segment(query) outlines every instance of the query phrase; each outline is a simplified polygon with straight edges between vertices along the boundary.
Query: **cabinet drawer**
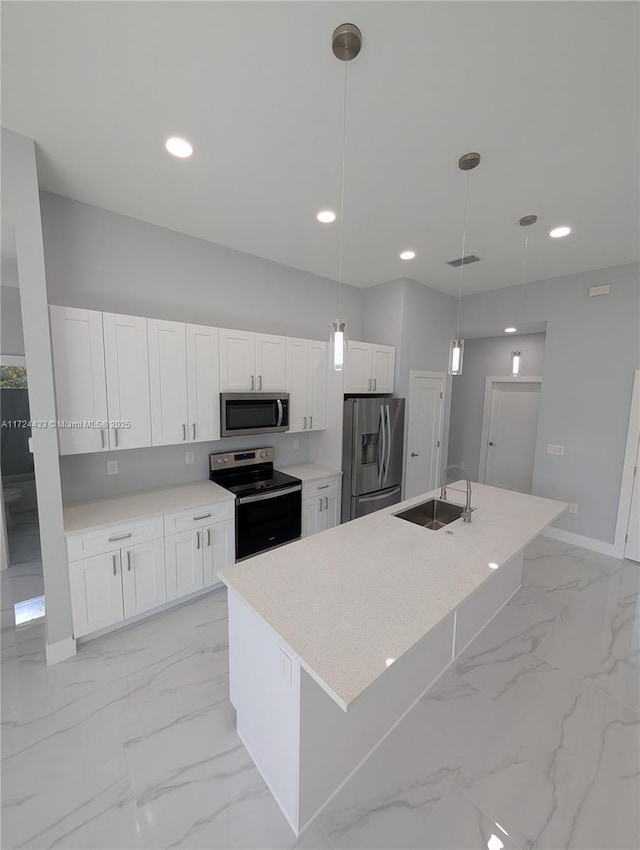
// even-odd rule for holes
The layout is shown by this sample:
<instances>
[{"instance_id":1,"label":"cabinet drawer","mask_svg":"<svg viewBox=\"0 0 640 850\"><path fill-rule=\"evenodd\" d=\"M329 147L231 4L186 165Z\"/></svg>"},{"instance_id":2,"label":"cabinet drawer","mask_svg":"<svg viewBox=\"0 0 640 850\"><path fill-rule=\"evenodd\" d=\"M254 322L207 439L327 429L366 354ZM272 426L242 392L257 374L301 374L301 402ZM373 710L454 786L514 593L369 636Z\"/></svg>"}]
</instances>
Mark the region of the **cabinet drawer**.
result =
<instances>
[{"instance_id":1,"label":"cabinet drawer","mask_svg":"<svg viewBox=\"0 0 640 850\"><path fill-rule=\"evenodd\" d=\"M162 515L112 526L91 532L70 535L67 539L68 560L73 561L131 546L140 543L163 537L164 531Z\"/></svg>"},{"instance_id":2,"label":"cabinet drawer","mask_svg":"<svg viewBox=\"0 0 640 850\"><path fill-rule=\"evenodd\" d=\"M222 521L234 518L234 502L228 501L167 514L164 518L166 535L198 528Z\"/></svg>"},{"instance_id":3,"label":"cabinet drawer","mask_svg":"<svg viewBox=\"0 0 640 850\"><path fill-rule=\"evenodd\" d=\"M340 476L335 476L333 477L306 483L303 484L303 498L312 497L318 495L325 495L330 492L334 491L340 487Z\"/></svg>"}]
</instances>

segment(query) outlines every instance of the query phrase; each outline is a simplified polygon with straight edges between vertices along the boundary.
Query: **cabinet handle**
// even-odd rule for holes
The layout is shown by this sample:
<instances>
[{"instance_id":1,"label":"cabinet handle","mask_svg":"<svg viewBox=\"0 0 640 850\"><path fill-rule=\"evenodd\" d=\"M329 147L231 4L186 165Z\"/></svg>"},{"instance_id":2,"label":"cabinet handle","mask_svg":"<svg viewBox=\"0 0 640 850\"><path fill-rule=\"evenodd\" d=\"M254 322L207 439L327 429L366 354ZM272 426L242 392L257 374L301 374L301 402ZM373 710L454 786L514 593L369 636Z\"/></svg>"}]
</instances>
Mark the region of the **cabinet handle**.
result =
<instances>
[{"instance_id":1,"label":"cabinet handle","mask_svg":"<svg viewBox=\"0 0 640 850\"><path fill-rule=\"evenodd\" d=\"M201 547L200 535L200 531L196 532L196 541L197 545L196 547L198 551Z\"/></svg>"},{"instance_id":2,"label":"cabinet handle","mask_svg":"<svg viewBox=\"0 0 640 850\"><path fill-rule=\"evenodd\" d=\"M324 499L325 506L325 510L328 510L328 496L325 496Z\"/></svg>"},{"instance_id":3,"label":"cabinet handle","mask_svg":"<svg viewBox=\"0 0 640 850\"><path fill-rule=\"evenodd\" d=\"M310 416L309 419L309 428L312 429L312 416Z\"/></svg>"},{"instance_id":4,"label":"cabinet handle","mask_svg":"<svg viewBox=\"0 0 640 850\"><path fill-rule=\"evenodd\" d=\"M303 418L303 429L306 430L307 426L307 418L305 415Z\"/></svg>"},{"instance_id":5,"label":"cabinet handle","mask_svg":"<svg viewBox=\"0 0 640 850\"><path fill-rule=\"evenodd\" d=\"M371 391L372 387L372 380L370 379L368 379L368 391Z\"/></svg>"},{"instance_id":6,"label":"cabinet handle","mask_svg":"<svg viewBox=\"0 0 640 850\"><path fill-rule=\"evenodd\" d=\"M211 513L210 512L203 515L195 516L193 518L194 521L196 521L211 517Z\"/></svg>"},{"instance_id":7,"label":"cabinet handle","mask_svg":"<svg viewBox=\"0 0 640 850\"><path fill-rule=\"evenodd\" d=\"M118 436L118 429L116 428L113 429L114 431L115 447L118 447L119 443Z\"/></svg>"},{"instance_id":8,"label":"cabinet handle","mask_svg":"<svg viewBox=\"0 0 640 850\"><path fill-rule=\"evenodd\" d=\"M377 389L377 379L374 378L373 381L373 390L376 391Z\"/></svg>"},{"instance_id":9,"label":"cabinet handle","mask_svg":"<svg viewBox=\"0 0 640 850\"><path fill-rule=\"evenodd\" d=\"M258 390L261 390L262 388L262 377L260 374L258 377Z\"/></svg>"},{"instance_id":10,"label":"cabinet handle","mask_svg":"<svg viewBox=\"0 0 640 850\"><path fill-rule=\"evenodd\" d=\"M183 437L182 436L183 441L186 441L187 437L186 432L186 424L183 423L182 425L182 429Z\"/></svg>"},{"instance_id":11,"label":"cabinet handle","mask_svg":"<svg viewBox=\"0 0 640 850\"><path fill-rule=\"evenodd\" d=\"M117 574L117 554L113 554L112 558L113 566L113 575L116 576Z\"/></svg>"},{"instance_id":12,"label":"cabinet handle","mask_svg":"<svg viewBox=\"0 0 640 850\"><path fill-rule=\"evenodd\" d=\"M324 484L326 485L320 485L316 488L319 490L320 489L328 489L330 485L328 484Z\"/></svg>"},{"instance_id":13,"label":"cabinet handle","mask_svg":"<svg viewBox=\"0 0 640 850\"><path fill-rule=\"evenodd\" d=\"M251 390L253 391L255 388L255 379L253 375L251 375Z\"/></svg>"},{"instance_id":14,"label":"cabinet handle","mask_svg":"<svg viewBox=\"0 0 640 850\"><path fill-rule=\"evenodd\" d=\"M192 437L195 441L196 437L196 423L193 423L192 426Z\"/></svg>"},{"instance_id":15,"label":"cabinet handle","mask_svg":"<svg viewBox=\"0 0 640 850\"><path fill-rule=\"evenodd\" d=\"M101 448L105 449L105 429L101 429Z\"/></svg>"},{"instance_id":16,"label":"cabinet handle","mask_svg":"<svg viewBox=\"0 0 640 850\"><path fill-rule=\"evenodd\" d=\"M130 572L132 568L131 555L131 550L127 550L127 570Z\"/></svg>"},{"instance_id":17,"label":"cabinet handle","mask_svg":"<svg viewBox=\"0 0 640 850\"><path fill-rule=\"evenodd\" d=\"M322 506L323 502L322 498L319 498L319 511L322 512L323 508Z\"/></svg>"},{"instance_id":18,"label":"cabinet handle","mask_svg":"<svg viewBox=\"0 0 640 850\"><path fill-rule=\"evenodd\" d=\"M113 542L129 538L132 536L132 533L126 533L126 534L110 537L108 538L108 542Z\"/></svg>"},{"instance_id":19,"label":"cabinet handle","mask_svg":"<svg viewBox=\"0 0 640 850\"><path fill-rule=\"evenodd\" d=\"M211 530L209 527L207 530L207 546L210 547L211 547Z\"/></svg>"}]
</instances>

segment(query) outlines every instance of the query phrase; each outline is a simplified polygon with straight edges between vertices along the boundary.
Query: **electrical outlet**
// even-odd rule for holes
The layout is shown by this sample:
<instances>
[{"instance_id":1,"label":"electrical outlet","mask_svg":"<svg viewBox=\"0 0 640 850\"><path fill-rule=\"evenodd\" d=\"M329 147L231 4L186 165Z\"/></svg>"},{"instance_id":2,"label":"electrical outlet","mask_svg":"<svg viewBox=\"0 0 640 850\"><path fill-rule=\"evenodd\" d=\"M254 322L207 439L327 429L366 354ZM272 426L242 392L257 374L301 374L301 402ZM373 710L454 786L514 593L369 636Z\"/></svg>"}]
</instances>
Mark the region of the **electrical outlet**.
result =
<instances>
[{"instance_id":1,"label":"electrical outlet","mask_svg":"<svg viewBox=\"0 0 640 850\"><path fill-rule=\"evenodd\" d=\"M548 444L548 455L557 455L561 456L564 455L564 451L565 447L562 445L558 445Z\"/></svg>"},{"instance_id":2,"label":"electrical outlet","mask_svg":"<svg viewBox=\"0 0 640 850\"><path fill-rule=\"evenodd\" d=\"M291 658L280 649L280 678L289 686L291 686L292 680L292 663Z\"/></svg>"},{"instance_id":3,"label":"electrical outlet","mask_svg":"<svg viewBox=\"0 0 640 850\"><path fill-rule=\"evenodd\" d=\"M107 469L108 475L113 475L118 474L118 461L107 461Z\"/></svg>"},{"instance_id":4,"label":"electrical outlet","mask_svg":"<svg viewBox=\"0 0 640 850\"><path fill-rule=\"evenodd\" d=\"M299 441L298 439L294 439L293 444L293 448L294 450L298 450L299 448Z\"/></svg>"},{"instance_id":5,"label":"electrical outlet","mask_svg":"<svg viewBox=\"0 0 640 850\"><path fill-rule=\"evenodd\" d=\"M188 464L193 464L194 462L194 452L192 451L187 451L185 454L185 463Z\"/></svg>"},{"instance_id":6,"label":"electrical outlet","mask_svg":"<svg viewBox=\"0 0 640 850\"><path fill-rule=\"evenodd\" d=\"M569 513L573 514L577 514L578 512L578 504L576 503L571 503L569 506Z\"/></svg>"}]
</instances>

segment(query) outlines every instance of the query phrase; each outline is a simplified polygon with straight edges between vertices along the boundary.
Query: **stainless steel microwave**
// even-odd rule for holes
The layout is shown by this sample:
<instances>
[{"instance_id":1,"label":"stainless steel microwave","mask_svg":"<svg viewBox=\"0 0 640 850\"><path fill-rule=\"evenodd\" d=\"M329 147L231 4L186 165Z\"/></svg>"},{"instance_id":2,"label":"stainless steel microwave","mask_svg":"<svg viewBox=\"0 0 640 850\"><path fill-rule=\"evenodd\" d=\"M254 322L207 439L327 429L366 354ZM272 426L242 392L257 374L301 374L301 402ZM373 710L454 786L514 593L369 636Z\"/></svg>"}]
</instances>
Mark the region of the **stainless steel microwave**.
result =
<instances>
[{"instance_id":1,"label":"stainless steel microwave","mask_svg":"<svg viewBox=\"0 0 640 850\"><path fill-rule=\"evenodd\" d=\"M221 405L221 436L225 437L239 435L247 435L288 431L289 425L289 393L224 393L220 395Z\"/></svg>"}]
</instances>

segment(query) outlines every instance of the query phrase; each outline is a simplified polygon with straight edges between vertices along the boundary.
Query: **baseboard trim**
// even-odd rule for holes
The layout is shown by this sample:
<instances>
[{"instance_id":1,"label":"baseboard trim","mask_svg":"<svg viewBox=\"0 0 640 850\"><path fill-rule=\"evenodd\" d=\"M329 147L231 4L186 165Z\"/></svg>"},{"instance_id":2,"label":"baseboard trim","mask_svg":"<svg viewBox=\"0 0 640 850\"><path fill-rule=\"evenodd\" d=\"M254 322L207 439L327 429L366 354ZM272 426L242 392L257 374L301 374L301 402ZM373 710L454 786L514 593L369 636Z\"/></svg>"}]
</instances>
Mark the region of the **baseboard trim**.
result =
<instances>
[{"instance_id":1,"label":"baseboard trim","mask_svg":"<svg viewBox=\"0 0 640 850\"><path fill-rule=\"evenodd\" d=\"M70 637L52 644L45 643L46 661L47 667L61 662L76 655L76 640Z\"/></svg>"},{"instance_id":2,"label":"baseboard trim","mask_svg":"<svg viewBox=\"0 0 640 850\"><path fill-rule=\"evenodd\" d=\"M577 534L553 527L547 527L541 535L554 539L609 556L622 558L614 544L602 541Z\"/></svg>"}]
</instances>

